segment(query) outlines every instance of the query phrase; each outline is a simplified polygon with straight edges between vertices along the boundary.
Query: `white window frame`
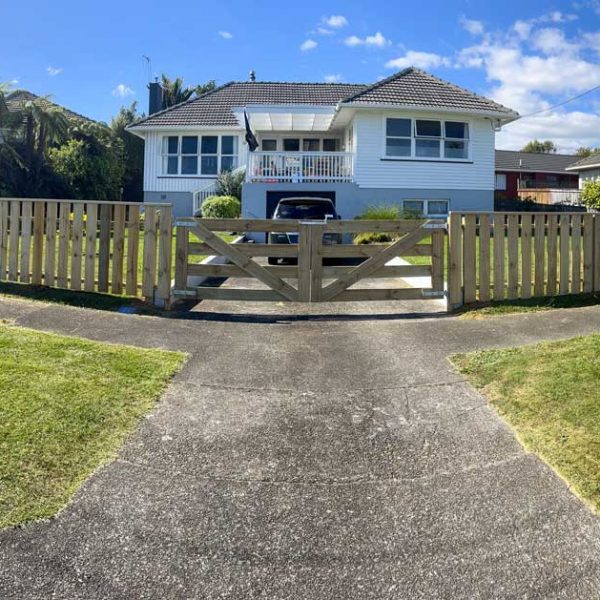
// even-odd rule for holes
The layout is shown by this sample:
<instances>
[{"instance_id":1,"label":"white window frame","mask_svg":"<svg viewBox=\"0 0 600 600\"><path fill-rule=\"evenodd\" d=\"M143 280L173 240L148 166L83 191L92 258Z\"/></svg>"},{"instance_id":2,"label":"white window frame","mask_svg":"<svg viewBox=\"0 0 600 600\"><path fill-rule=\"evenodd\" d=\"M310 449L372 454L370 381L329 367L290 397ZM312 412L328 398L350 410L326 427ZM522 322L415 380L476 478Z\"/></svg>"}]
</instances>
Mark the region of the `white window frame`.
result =
<instances>
[{"instance_id":1,"label":"white window frame","mask_svg":"<svg viewBox=\"0 0 600 600\"><path fill-rule=\"evenodd\" d=\"M405 202L423 202L423 216L430 218L447 218L449 214L450 208L450 200L447 198L430 198L426 199L422 198L406 198L402 200L402 209L405 210ZM441 202L445 202L447 205L447 213L430 213L429 206L430 202L432 203Z\"/></svg>"},{"instance_id":2,"label":"white window frame","mask_svg":"<svg viewBox=\"0 0 600 600\"><path fill-rule=\"evenodd\" d=\"M219 174L222 170L222 162L223 157L233 157L234 169L239 166L240 154L240 141L239 136L235 133L207 133L195 134L182 133L174 134L166 134L162 136L160 144L161 168L161 177L178 178L197 178L216 179ZM202 156L217 156L217 174L212 173L206 174L202 172ZM217 137L217 150L216 154L201 153L202 137ZM183 137L197 137L197 150L196 154L182 154ZM182 174L182 157L195 157L197 158L197 168L196 173ZM234 142L234 147L235 153L222 155L222 137L230 137L237 138L237 142ZM168 153L168 140L171 136L177 138L177 154L172 154ZM177 158L177 173L168 173L168 158Z\"/></svg>"},{"instance_id":3,"label":"white window frame","mask_svg":"<svg viewBox=\"0 0 600 600\"><path fill-rule=\"evenodd\" d=\"M464 119L451 117L445 118L422 116L411 116L386 114L382 118L382 130L383 134L382 155L382 160L391 161L419 161L442 162L452 162L463 163L472 161L471 154L471 137L473 129L472 121ZM388 137L399 137L397 136L387 136L387 119L405 119L411 121L411 152L410 156L396 156L387 154L387 141ZM440 123L441 127L441 138L422 136L417 137L416 132L416 120L429 121L436 121ZM440 149L440 155L437 157L425 157L416 155L416 139L423 140L434 140L439 141ZM455 158L445 157L445 141L461 141L466 142L467 156L464 158ZM467 128L467 138L447 138L445 135L445 122L464 123ZM403 136L402 139L409 139Z\"/></svg>"},{"instance_id":4,"label":"white window frame","mask_svg":"<svg viewBox=\"0 0 600 600\"><path fill-rule=\"evenodd\" d=\"M496 173L495 176L495 187L494 189L498 191L506 191L507 189L507 175L504 173ZM503 181L503 185L499 185L499 181Z\"/></svg>"}]
</instances>

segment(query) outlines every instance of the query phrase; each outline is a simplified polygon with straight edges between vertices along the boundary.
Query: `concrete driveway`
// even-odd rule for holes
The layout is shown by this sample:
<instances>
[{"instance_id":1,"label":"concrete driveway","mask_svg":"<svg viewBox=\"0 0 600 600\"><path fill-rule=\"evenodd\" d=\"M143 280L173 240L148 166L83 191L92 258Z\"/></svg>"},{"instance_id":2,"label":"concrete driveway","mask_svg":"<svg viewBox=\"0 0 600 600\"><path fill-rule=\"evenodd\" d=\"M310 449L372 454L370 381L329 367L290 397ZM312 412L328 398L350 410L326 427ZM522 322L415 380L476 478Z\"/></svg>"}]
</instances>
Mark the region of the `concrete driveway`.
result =
<instances>
[{"instance_id":1,"label":"concrete driveway","mask_svg":"<svg viewBox=\"0 0 600 600\"><path fill-rule=\"evenodd\" d=\"M419 318L405 310L429 313L432 303L301 306L204 302L189 319L176 320L122 315L0 299L0 316L31 327L110 341L187 350L191 360L114 462L91 477L68 507L52 521L0 532L0 599L66 599L249 598L282 599L497 598L598 598L600 594L600 523L553 472L523 448L481 397L455 373L446 358L450 353L489 346L507 346L598 331L600 309L588 308L469 322L433 313Z\"/></svg>"}]
</instances>

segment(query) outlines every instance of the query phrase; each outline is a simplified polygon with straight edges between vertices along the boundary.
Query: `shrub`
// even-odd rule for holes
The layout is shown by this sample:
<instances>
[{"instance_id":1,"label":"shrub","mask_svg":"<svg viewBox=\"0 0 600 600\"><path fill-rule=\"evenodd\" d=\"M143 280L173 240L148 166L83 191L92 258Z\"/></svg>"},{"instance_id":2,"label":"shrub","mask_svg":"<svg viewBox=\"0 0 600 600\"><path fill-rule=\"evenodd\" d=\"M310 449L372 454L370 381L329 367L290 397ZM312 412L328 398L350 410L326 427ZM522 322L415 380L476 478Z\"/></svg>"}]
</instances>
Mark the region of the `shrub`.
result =
<instances>
[{"instance_id":1,"label":"shrub","mask_svg":"<svg viewBox=\"0 0 600 600\"><path fill-rule=\"evenodd\" d=\"M215 183L218 196L233 196L236 198L241 199L242 195L242 186L245 176L245 170L238 171L223 171L219 174Z\"/></svg>"},{"instance_id":2,"label":"shrub","mask_svg":"<svg viewBox=\"0 0 600 600\"><path fill-rule=\"evenodd\" d=\"M241 204L237 197L231 196L209 196L202 204L201 209L202 217L209 218L239 218L241 211Z\"/></svg>"},{"instance_id":3,"label":"shrub","mask_svg":"<svg viewBox=\"0 0 600 600\"><path fill-rule=\"evenodd\" d=\"M586 207L596 209L600 209L600 180L589 180L584 183L581 193L581 201Z\"/></svg>"},{"instance_id":4,"label":"shrub","mask_svg":"<svg viewBox=\"0 0 600 600\"><path fill-rule=\"evenodd\" d=\"M390 220L399 219L403 209L396 205L389 205L381 203L383 204L376 204L368 206L360 215L355 218L359 219L380 220Z\"/></svg>"},{"instance_id":5,"label":"shrub","mask_svg":"<svg viewBox=\"0 0 600 600\"><path fill-rule=\"evenodd\" d=\"M362 244L381 243L385 243L394 241L398 237L397 234L377 232L363 232L356 235L353 240L353 244Z\"/></svg>"}]
</instances>

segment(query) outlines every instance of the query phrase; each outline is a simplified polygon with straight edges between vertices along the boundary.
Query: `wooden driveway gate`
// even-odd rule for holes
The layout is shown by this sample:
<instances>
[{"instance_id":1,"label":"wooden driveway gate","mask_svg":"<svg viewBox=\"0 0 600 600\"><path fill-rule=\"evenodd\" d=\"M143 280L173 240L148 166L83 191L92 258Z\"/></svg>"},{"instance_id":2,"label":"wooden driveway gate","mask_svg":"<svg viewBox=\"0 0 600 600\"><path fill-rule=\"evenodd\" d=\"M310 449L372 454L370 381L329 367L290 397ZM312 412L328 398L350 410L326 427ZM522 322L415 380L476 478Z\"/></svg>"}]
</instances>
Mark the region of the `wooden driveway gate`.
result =
<instances>
[{"instance_id":1,"label":"wooden driveway gate","mask_svg":"<svg viewBox=\"0 0 600 600\"><path fill-rule=\"evenodd\" d=\"M444 297L444 264L445 220L335 220L324 222L264 219L260 220L181 218L176 221L175 285L173 293L175 297L230 300L324 302L332 301L397 300ZM252 232L263 240L267 232L287 234L293 243L285 244L247 243L229 244L215 232ZM256 285L247 287L220 287L203 284L190 286L188 277L215 278L244 278L251 278L263 284L267 289L257 289ZM430 285L423 287L387 287L383 281L363 288L349 288L363 279L388 279L401 277L430 277ZM393 242L355 245L352 234L366 233L392 233ZM427 264L387 264L397 257L428 257L419 261ZM223 264L193 262L206 255L222 257L218 262ZM276 257L290 264L276 265L267 264L263 257Z\"/></svg>"}]
</instances>

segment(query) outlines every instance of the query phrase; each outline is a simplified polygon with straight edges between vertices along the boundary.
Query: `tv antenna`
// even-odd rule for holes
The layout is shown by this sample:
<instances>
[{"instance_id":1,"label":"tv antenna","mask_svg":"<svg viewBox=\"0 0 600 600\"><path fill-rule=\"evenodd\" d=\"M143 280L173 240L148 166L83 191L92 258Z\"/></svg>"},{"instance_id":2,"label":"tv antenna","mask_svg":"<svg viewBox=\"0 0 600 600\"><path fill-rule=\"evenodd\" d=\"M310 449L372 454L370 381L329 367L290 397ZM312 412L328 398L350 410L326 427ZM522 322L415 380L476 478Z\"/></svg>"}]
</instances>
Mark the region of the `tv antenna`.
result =
<instances>
[{"instance_id":1,"label":"tv antenna","mask_svg":"<svg viewBox=\"0 0 600 600\"><path fill-rule=\"evenodd\" d=\"M142 55L143 60L146 68L146 78L149 83L152 79L152 62L150 57L146 55Z\"/></svg>"}]
</instances>

